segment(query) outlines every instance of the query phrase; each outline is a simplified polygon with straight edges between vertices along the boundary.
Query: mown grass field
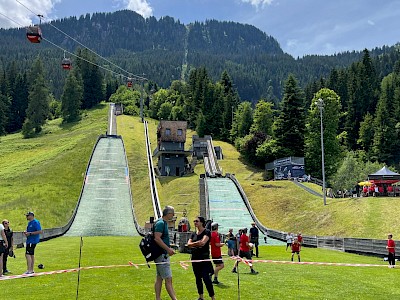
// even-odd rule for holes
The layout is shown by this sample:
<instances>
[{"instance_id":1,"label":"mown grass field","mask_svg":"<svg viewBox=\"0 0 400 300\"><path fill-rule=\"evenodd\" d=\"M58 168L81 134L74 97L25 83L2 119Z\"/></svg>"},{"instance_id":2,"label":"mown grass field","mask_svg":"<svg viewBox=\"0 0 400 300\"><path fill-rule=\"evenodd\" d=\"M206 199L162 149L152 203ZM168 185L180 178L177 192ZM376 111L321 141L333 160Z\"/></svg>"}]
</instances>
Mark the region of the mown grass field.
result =
<instances>
[{"instance_id":1,"label":"mown grass field","mask_svg":"<svg viewBox=\"0 0 400 300\"><path fill-rule=\"evenodd\" d=\"M321 249L303 248L301 253L303 261L372 264L379 264L383 267L357 267L255 263L254 268L259 271L259 275L251 275L247 266L240 264L240 298L252 300L259 299L400 299L400 291L398 287L399 269L388 269L381 259ZM137 269L131 266L110 268L82 270L80 277L79 299L154 299L154 291L155 267L141 266ZM2 299L39 299L75 299L78 273L74 272L10 280L0 281ZM95 266L128 265L129 260L138 264L145 263L138 246L140 237L84 237L83 241L81 267ZM45 267L44 271L62 270L78 267L80 238L62 237L39 244L36 250L36 265L42 263ZM177 262L189 260L189 254L178 254L172 257L173 280L178 299L184 300L197 299L194 276L190 267L186 270ZM219 273L219 279L223 284L215 287L216 299L238 299L237 276L230 272L234 262L226 257L225 268ZM285 246L260 246L260 259L290 261L290 253L285 251ZM23 249L16 249L17 258L9 260L9 269L15 274L22 274L26 269ZM162 299L169 299L163 287Z\"/></svg>"}]
</instances>

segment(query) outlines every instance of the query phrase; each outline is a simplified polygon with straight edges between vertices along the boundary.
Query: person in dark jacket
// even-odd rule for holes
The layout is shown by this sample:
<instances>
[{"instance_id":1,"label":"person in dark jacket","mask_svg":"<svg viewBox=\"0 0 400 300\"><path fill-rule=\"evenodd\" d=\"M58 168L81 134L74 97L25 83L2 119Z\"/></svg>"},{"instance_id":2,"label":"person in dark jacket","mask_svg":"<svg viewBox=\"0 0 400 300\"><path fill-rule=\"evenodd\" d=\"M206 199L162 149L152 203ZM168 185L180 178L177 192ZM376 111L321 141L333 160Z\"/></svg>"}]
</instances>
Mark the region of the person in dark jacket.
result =
<instances>
[{"instance_id":1,"label":"person in dark jacket","mask_svg":"<svg viewBox=\"0 0 400 300\"><path fill-rule=\"evenodd\" d=\"M13 251L13 232L11 228L9 226L9 221L5 219L5 220L2 221L2 223L4 227L4 232L8 243L8 247L4 249L6 250L5 251L3 255L3 274L9 273L9 271L7 268L7 261L10 251Z\"/></svg>"},{"instance_id":2,"label":"person in dark jacket","mask_svg":"<svg viewBox=\"0 0 400 300\"><path fill-rule=\"evenodd\" d=\"M187 244L191 251L191 256L193 271L196 279L196 283L197 289L199 296L199 300L204 300L203 289L203 281L205 285L209 295L212 300L215 300L215 295L211 277L214 273L212 264L210 260L210 244L211 234L210 230L205 228L205 219L199 215L194 221L194 223L196 230L191 236Z\"/></svg>"}]
</instances>

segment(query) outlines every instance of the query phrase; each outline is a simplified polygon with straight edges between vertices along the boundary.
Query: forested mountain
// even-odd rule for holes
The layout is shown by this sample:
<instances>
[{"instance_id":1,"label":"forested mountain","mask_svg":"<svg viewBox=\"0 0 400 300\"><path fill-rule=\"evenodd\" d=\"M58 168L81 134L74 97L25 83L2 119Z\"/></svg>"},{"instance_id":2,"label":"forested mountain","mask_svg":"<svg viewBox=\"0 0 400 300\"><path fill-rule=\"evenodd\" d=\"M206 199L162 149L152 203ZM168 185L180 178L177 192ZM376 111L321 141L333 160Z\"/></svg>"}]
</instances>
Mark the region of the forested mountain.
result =
<instances>
[{"instance_id":1,"label":"forested mountain","mask_svg":"<svg viewBox=\"0 0 400 300\"><path fill-rule=\"evenodd\" d=\"M302 86L313 80L328 74L333 67L347 66L361 57L359 52L345 53L332 56L308 56L301 59L295 59L282 51L277 41L272 37L252 26L231 22L221 22L213 20L185 25L170 17L164 17L158 20L153 17L145 19L132 11L125 10L112 13L98 13L52 21L41 25L43 36L46 40L39 44L30 44L25 37L25 29L0 29L0 68L6 69L12 61L16 61L18 70L28 69L38 54L45 62L46 73L50 81L50 87L57 99L61 96L63 84L67 74L59 67L64 52L54 45L75 53L84 44L120 67L134 74L142 74L162 87L167 87L176 79L188 79L191 69L204 66L213 80L218 80L224 69L230 74L242 99L255 103L261 98L279 101L283 88L283 82L290 73L294 74ZM121 71L105 61L97 58L98 63L117 72ZM390 51L390 48L371 50L371 57ZM67 37L63 32L79 41L82 45Z\"/></svg>"}]
</instances>

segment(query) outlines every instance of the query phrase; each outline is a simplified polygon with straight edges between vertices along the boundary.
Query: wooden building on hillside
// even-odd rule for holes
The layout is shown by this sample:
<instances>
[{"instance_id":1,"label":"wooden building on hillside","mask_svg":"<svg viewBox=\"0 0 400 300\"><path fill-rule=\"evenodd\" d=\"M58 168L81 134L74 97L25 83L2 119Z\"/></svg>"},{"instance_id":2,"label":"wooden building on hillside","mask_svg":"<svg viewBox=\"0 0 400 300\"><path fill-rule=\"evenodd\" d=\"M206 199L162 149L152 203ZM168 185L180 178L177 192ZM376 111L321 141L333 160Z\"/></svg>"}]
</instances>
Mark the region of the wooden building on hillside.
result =
<instances>
[{"instance_id":1,"label":"wooden building on hillside","mask_svg":"<svg viewBox=\"0 0 400 300\"><path fill-rule=\"evenodd\" d=\"M158 171L163 176L181 176L185 174L189 165L187 157L193 152L185 150L187 123L186 121L167 121L161 120L157 129L157 147L152 155L158 159Z\"/></svg>"}]
</instances>

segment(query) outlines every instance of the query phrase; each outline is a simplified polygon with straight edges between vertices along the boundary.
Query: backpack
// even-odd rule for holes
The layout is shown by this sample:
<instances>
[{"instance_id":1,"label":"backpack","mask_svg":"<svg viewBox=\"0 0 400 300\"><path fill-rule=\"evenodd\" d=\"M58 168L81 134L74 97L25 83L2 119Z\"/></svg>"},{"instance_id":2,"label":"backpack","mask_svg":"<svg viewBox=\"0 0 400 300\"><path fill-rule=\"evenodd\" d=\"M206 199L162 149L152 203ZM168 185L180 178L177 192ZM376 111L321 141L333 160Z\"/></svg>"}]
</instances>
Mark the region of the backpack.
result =
<instances>
[{"instance_id":1,"label":"backpack","mask_svg":"<svg viewBox=\"0 0 400 300\"><path fill-rule=\"evenodd\" d=\"M139 245L141 251L146 260L146 262L153 261L161 255L165 253L165 250L163 249L155 242L154 237L154 224L152 230L152 231L146 234L142 239ZM166 222L164 221L164 227L165 225L166 227ZM165 231L165 227L164 228Z\"/></svg>"}]
</instances>

